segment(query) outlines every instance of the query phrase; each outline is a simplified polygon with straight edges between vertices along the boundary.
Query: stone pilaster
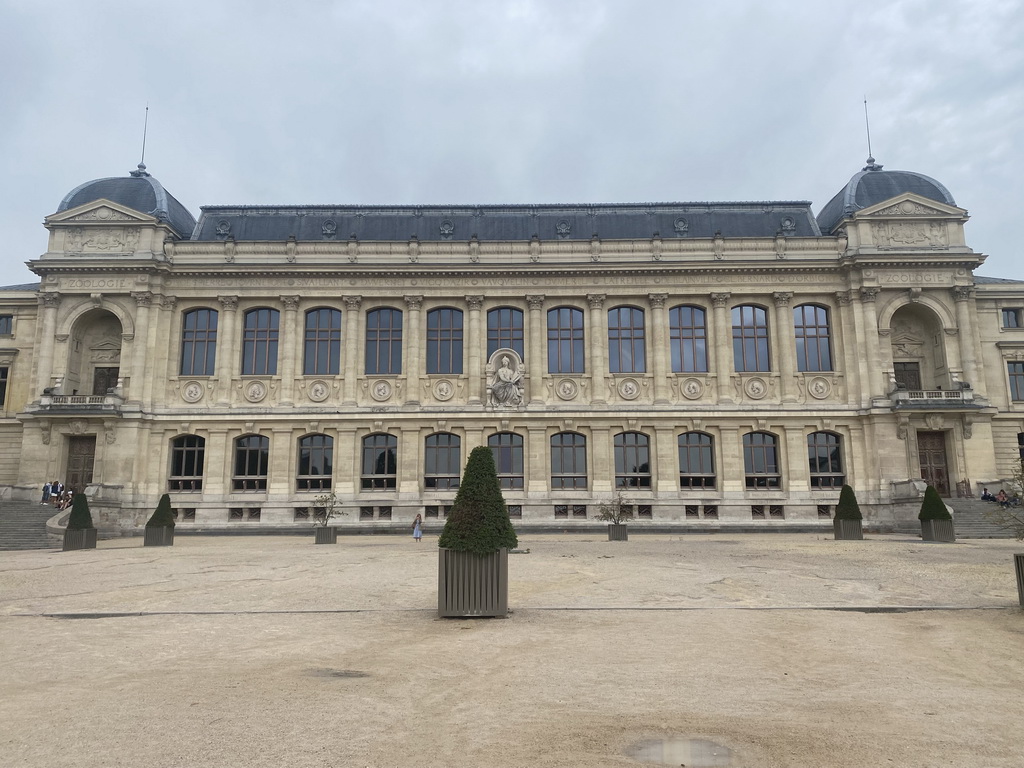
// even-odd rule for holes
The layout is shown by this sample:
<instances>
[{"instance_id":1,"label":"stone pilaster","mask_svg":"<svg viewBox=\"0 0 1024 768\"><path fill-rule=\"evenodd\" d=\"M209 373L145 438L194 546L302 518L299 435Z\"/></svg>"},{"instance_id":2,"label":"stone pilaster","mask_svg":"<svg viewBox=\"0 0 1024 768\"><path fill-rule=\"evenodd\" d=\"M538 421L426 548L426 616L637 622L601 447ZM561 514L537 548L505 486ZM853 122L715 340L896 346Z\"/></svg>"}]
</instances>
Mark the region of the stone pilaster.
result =
<instances>
[{"instance_id":1,"label":"stone pilaster","mask_svg":"<svg viewBox=\"0 0 1024 768\"><path fill-rule=\"evenodd\" d=\"M959 286L952 289L956 312L958 326L960 330L959 337L960 356L962 365L963 379L973 386L978 382L976 360L974 346L974 324L972 319L971 302L973 295L973 289L968 286Z\"/></svg>"},{"instance_id":2,"label":"stone pilaster","mask_svg":"<svg viewBox=\"0 0 1024 768\"><path fill-rule=\"evenodd\" d=\"M591 402L596 405L605 403L605 377L608 369L605 354L607 342L607 326L606 317L603 309L605 298L605 294L588 294L587 298L590 308L589 338L590 342L590 356L589 369L591 373Z\"/></svg>"},{"instance_id":3,"label":"stone pilaster","mask_svg":"<svg viewBox=\"0 0 1024 768\"><path fill-rule=\"evenodd\" d=\"M238 339L238 296L217 296L222 308L218 320L218 345L216 363L217 377L218 381L217 400L219 405L226 405L230 402L232 381L240 360L240 355Z\"/></svg>"},{"instance_id":4,"label":"stone pilaster","mask_svg":"<svg viewBox=\"0 0 1024 768\"><path fill-rule=\"evenodd\" d=\"M528 368L532 373L534 380L530 388L531 396L530 405L538 405L543 404L541 379L547 365L544 338L545 327L543 309L545 295L526 295L529 311L529 347L526 351L525 357Z\"/></svg>"},{"instance_id":5,"label":"stone pilaster","mask_svg":"<svg viewBox=\"0 0 1024 768\"><path fill-rule=\"evenodd\" d=\"M484 298L481 294L480 295L466 296L469 312L466 346L468 347L468 378L469 390L468 405L479 405L482 401L481 397L484 372L484 365L482 361L482 350L486 345L486 339L482 338L481 323L481 312Z\"/></svg>"},{"instance_id":6,"label":"stone pilaster","mask_svg":"<svg viewBox=\"0 0 1024 768\"><path fill-rule=\"evenodd\" d=\"M783 402L795 402L797 398L795 388L796 363L795 358L795 335L792 312L790 305L793 296L793 292L775 292L772 294L774 303L774 316L772 325L774 330L773 339L777 356L776 368L780 373L780 377Z\"/></svg>"},{"instance_id":7,"label":"stone pilaster","mask_svg":"<svg viewBox=\"0 0 1024 768\"><path fill-rule=\"evenodd\" d=\"M128 399L139 401L143 400L144 383L146 376L148 344L149 340L149 315L153 297L152 293L148 292L132 292L132 297L136 303L135 326L135 333L132 345L132 354L130 366L128 373L130 377L128 392Z\"/></svg>"},{"instance_id":8,"label":"stone pilaster","mask_svg":"<svg viewBox=\"0 0 1024 768\"><path fill-rule=\"evenodd\" d=\"M39 336L40 344L40 350L37 367L37 375L34 396L38 397L46 387L51 386L51 378L53 367L57 310L62 297L56 293L41 293L38 300L42 306L42 328Z\"/></svg>"},{"instance_id":9,"label":"stone pilaster","mask_svg":"<svg viewBox=\"0 0 1024 768\"><path fill-rule=\"evenodd\" d=\"M343 404L349 406L356 406L356 386L359 373L361 369L359 351L364 345L359 333L360 308L362 300L361 296L342 296L345 306L345 335L343 339L341 364L344 377L343 382ZM356 475L358 478L358 467Z\"/></svg>"},{"instance_id":10,"label":"stone pilaster","mask_svg":"<svg viewBox=\"0 0 1024 768\"><path fill-rule=\"evenodd\" d=\"M422 359L423 351L423 343L421 331L421 311L423 295L408 295L404 297L407 308L407 321L404 325L406 330L403 334L404 356L406 364L405 377L407 383L406 390L406 405L419 405L420 388L419 383L420 377L423 371Z\"/></svg>"},{"instance_id":11,"label":"stone pilaster","mask_svg":"<svg viewBox=\"0 0 1024 768\"><path fill-rule=\"evenodd\" d=\"M279 392L279 405L292 405L294 401L294 394L297 364L297 359L303 354L304 346L302 335L302 325L299 321L298 309L300 299L299 295L282 295L280 299L284 308L282 327L280 331L280 341L278 348L281 381Z\"/></svg>"},{"instance_id":12,"label":"stone pilaster","mask_svg":"<svg viewBox=\"0 0 1024 768\"><path fill-rule=\"evenodd\" d=\"M880 348L876 301L879 291L878 287L865 287L860 290L860 302L859 307L863 317L864 332L862 337L866 340L866 358L868 376L866 380L868 399L885 394L887 389L883 382L884 374Z\"/></svg>"},{"instance_id":13,"label":"stone pilaster","mask_svg":"<svg viewBox=\"0 0 1024 768\"><path fill-rule=\"evenodd\" d=\"M668 326L668 319L665 305L667 294L652 294L648 295L651 308L651 336L652 342L648 347L649 368L654 380L654 394L655 404L669 404L668 379L671 368L671 359L666 338L666 330Z\"/></svg>"},{"instance_id":14,"label":"stone pilaster","mask_svg":"<svg viewBox=\"0 0 1024 768\"><path fill-rule=\"evenodd\" d=\"M729 292L711 294L713 309L713 330L712 343L708 343L708 349L711 354L711 370L715 372L717 380L718 399L719 403L731 403L730 382L733 366L731 351L732 347L732 330L729 315L729 303L731 296Z\"/></svg>"}]
</instances>

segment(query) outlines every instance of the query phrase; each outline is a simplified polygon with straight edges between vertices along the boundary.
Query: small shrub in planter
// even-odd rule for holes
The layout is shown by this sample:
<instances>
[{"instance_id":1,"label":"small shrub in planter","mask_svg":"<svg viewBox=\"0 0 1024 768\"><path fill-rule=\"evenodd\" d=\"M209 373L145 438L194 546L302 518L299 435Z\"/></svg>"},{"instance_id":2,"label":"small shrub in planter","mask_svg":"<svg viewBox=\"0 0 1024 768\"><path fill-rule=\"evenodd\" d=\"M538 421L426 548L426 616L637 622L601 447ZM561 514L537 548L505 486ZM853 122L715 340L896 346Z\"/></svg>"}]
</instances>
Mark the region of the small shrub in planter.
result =
<instances>
[{"instance_id":1,"label":"small shrub in planter","mask_svg":"<svg viewBox=\"0 0 1024 768\"><path fill-rule=\"evenodd\" d=\"M517 546L518 540L510 520L497 476L492 449L479 446L470 453L458 491L439 540L438 614L442 617L505 616L508 612L508 591L507 552Z\"/></svg>"},{"instance_id":2,"label":"small shrub in planter","mask_svg":"<svg viewBox=\"0 0 1024 768\"><path fill-rule=\"evenodd\" d=\"M72 509L64 536L63 551L82 549L96 548L97 533L92 521L87 499L83 493L76 493L72 503Z\"/></svg>"},{"instance_id":3,"label":"small shrub in planter","mask_svg":"<svg viewBox=\"0 0 1024 768\"><path fill-rule=\"evenodd\" d=\"M620 491L616 493L612 500L600 505L597 516L598 520L608 521L608 541L628 541L628 529L624 520L630 516L628 512L630 505L625 502Z\"/></svg>"},{"instance_id":4,"label":"small shrub in planter","mask_svg":"<svg viewBox=\"0 0 1024 768\"><path fill-rule=\"evenodd\" d=\"M169 494L162 494L157 507L150 519L146 523L144 535L144 546L173 546L175 524Z\"/></svg>"},{"instance_id":5,"label":"small shrub in planter","mask_svg":"<svg viewBox=\"0 0 1024 768\"><path fill-rule=\"evenodd\" d=\"M927 541L954 542L955 538L952 516L936 490L933 486L927 485L918 517L922 526L922 540Z\"/></svg>"},{"instance_id":6,"label":"small shrub in planter","mask_svg":"<svg viewBox=\"0 0 1024 768\"><path fill-rule=\"evenodd\" d=\"M341 501L335 493L330 492L319 495L314 499L313 508L313 521L315 536L315 544L335 544L337 540L337 528L328 525L333 518L348 514L341 509Z\"/></svg>"},{"instance_id":7,"label":"small shrub in planter","mask_svg":"<svg viewBox=\"0 0 1024 768\"><path fill-rule=\"evenodd\" d=\"M834 532L836 540L863 540L862 516L854 490L848 485L843 485L840 493L840 497L836 508L834 520Z\"/></svg>"}]
</instances>

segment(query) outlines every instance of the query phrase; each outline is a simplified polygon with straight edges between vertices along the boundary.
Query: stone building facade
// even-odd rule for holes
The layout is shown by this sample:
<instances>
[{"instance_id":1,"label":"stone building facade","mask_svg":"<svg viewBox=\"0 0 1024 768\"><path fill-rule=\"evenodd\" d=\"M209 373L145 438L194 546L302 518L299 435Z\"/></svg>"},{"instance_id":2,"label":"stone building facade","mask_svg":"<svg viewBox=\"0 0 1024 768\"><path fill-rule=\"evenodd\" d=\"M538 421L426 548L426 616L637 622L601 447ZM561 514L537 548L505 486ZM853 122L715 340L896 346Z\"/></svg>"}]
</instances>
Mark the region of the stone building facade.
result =
<instances>
[{"instance_id":1,"label":"stone building facade","mask_svg":"<svg viewBox=\"0 0 1024 768\"><path fill-rule=\"evenodd\" d=\"M340 524L390 524L445 515L472 447L491 445L511 512L521 525L588 520L619 491L637 518L664 523L782 526L829 518L843 482L853 486L868 517L881 526L912 518L925 480L953 499L1009 475L1024 443L1024 283L975 276L984 259L964 241L967 214L940 183L918 173L885 170L871 161L815 217L808 202L595 205L356 207L334 206L204 207L198 221L142 167L126 177L91 181L71 191L47 219L47 252L28 263L41 282L0 289L0 495L32 499L46 479L59 478L89 494L99 525L111 532L141 526L163 492L170 492L181 524L210 528L305 525L315 496L335 492L349 514Z\"/></svg>"}]
</instances>

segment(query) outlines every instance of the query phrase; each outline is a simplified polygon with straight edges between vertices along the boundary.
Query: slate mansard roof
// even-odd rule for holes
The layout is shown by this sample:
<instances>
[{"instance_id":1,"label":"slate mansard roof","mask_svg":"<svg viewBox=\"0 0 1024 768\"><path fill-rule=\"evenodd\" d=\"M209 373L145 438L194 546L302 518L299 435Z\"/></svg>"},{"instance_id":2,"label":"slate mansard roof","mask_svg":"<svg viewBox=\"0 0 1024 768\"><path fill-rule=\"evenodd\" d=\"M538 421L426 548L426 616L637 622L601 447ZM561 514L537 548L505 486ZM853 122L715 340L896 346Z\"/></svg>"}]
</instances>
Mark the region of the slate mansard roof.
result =
<instances>
[{"instance_id":1,"label":"slate mansard roof","mask_svg":"<svg viewBox=\"0 0 1024 768\"><path fill-rule=\"evenodd\" d=\"M826 204L817 217L817 223L824 234L831 234L841 220L859 210L908 192L933 200L951 205L957 205L945 186L931 177L911 171L885 171L869 157L867 165L852 177L848 184Z\"/></svg>"},{"instance_id":2,"label":"slate mansard roof","mask_svg":"<svg viewBox=\"0 0 1024 768\"><path fill-rule=\"evenodd\" d=\"M187 239L195 228L195 218L182 204L165 190L161 183L147 172L142 163L127 177L101 178L81 184L66 195L57 209L57 213L100 199L106 199L152 216L168 224L180 238Z\"/></svg>"},{"instance_id":3,"label":"slate mansard roof","mask_svg":"<svg viewBox=\"0 0 1024 768\"><path fill-rule=\"evenodd\" d=\"M820 232L807 201L790 202L685 203L538 205L362 206L205 206L191 239L203 241L231 239L242 241L320 240L405 241L415 237L421 241L468 241L475 235L480 241L524 241L536 236L542 240L588 240L595 236L604 240L690 237L707 239L719 233L726 237L819 236Z\"/></svg>"}]
</instances>

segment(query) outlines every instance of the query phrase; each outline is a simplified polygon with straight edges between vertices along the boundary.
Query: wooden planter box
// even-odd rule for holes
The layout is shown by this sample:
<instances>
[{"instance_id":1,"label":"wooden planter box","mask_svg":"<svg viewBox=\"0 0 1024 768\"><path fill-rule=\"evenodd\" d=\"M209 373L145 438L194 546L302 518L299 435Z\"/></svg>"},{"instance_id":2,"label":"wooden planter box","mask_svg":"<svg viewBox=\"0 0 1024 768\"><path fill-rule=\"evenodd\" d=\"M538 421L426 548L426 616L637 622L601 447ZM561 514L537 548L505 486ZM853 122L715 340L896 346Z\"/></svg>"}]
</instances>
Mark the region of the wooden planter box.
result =
<instances>
[{"instance_id":1,"label":"wooden planter box","mask_svg":"<svg viewBox=\"0 0 1024 768\"><path fill-rule=\"evenodd\" d=\"M332 526L318 526L314 528L315 534L315 544L337 544L337 528Z\"/></svg>"},{"instance_id":2,"label":"wooden planter box","mask_svg":"<svg viewBox=\"0 0 1024 768\"><path fill-rule=\"evenodd\" d=\"M608 524L608 541L628 541L628 529L626 524Z\"/></svg>"},{"instance_id":3,"label":"wooden planter box","mask_svg":"<svg viewBox=\"0 0 1024 768\"><path fill-rule=\"evenodd\" d=\"M1024 608L1024 553L1014 553L1014 560L1019 600L1021 607Z\"/></svg>"},{"instance_id":4,"label":"wooden planter box","mask_svg":"<svg viewBox=\"0 0 1024 768\"><path fill-rule=\"evenodd\" d=\"M174 538L174 526L147 526L144 530L144 546L173 546Z\"/></svg>"},{"instance_id":5,"label":"wooden planter box","mask_svg":"<svg viewBox=\"0 0 1024 768\"><path fill-rule=\"evenodd\" d=\"M508 550L504 548L485 556L448 549L439 548L438 590L438 617L505 617L508 613Z\"/></svg>"},{"instance_id":6,"label":"wooden planter box","mask_svg":"<svg viewBox=\"0 0 1024 768\"><path fill-rule=\"evenodd\" d=\"M953 521L951 520L921 520L922 539L925 541L946 542L956 542Z\"/></svg>"},{"instance_id":7,"label":"wooden planter box","mask_svg":"<svg viewBox=\"0 0 1024 768\"><path fill-rule=\"evenodd\" d=\"M63 551L68 551L84 549L95 549L97 540L97 529L94 528L73 530L66 529L64 533L63 546Z\"/></svg>"},{"instance_id":8,"label":"wooden planter box","mask_svg":"<svg viewBox=\"0 0 1024 768\"><path fill-rule=\"evenodd\" d=\"M863 540L863 529L862 520L855 520L833 519L835 540Z\"/></svg>"}]
</instances>

